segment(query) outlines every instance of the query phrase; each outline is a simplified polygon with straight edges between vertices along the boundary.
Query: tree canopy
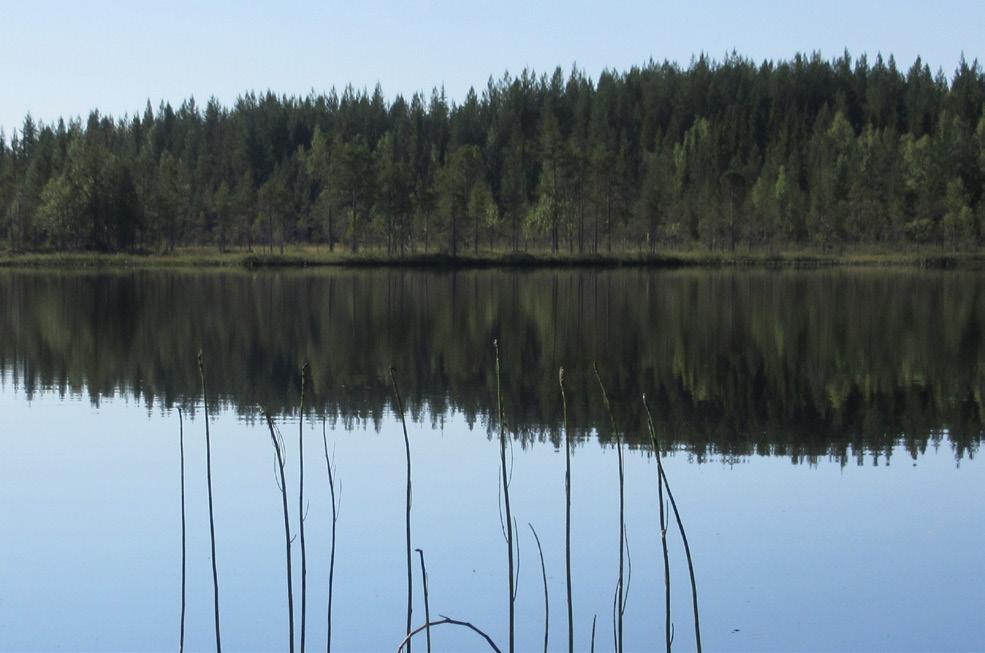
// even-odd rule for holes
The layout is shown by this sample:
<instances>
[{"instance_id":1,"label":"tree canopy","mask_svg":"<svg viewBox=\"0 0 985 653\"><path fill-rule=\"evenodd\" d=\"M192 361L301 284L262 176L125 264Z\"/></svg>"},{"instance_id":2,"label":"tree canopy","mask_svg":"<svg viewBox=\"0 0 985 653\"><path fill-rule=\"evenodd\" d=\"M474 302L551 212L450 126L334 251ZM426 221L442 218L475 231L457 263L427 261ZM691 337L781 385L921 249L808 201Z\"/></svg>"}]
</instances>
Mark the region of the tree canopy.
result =
<instances>
[{"instance_id":1,"label":"tree canopy","mask_svg":"<svg viewBox=\"0 0 985 653\"><path fill-rule=\"evenodd\" d=\"M817 54L759 63L734 54L718 62L701 55L687 65L651 62L624 72L606 70L594 80L578 69L539 76L529 71L492 80L460 102L450 102L441 90L387 99L380 88L293 97L248 93L226 108L213 98L202 108L192 99L116 119L93 111L87 118L38 124L30 115L9 139L0 133L0 240L11 249L171 250L182 245L271 249L298 242L375 248L389 252L547 249L576 252L622 251L696 245L713 249L791 245L829 248L848 243L913 243L955 248L978 247L985 239L985 75L977 62L960 61L950 78L918 60L905 72L891 58L854 59L847 53L830 61Z\"/></svg>"}]
</instances>

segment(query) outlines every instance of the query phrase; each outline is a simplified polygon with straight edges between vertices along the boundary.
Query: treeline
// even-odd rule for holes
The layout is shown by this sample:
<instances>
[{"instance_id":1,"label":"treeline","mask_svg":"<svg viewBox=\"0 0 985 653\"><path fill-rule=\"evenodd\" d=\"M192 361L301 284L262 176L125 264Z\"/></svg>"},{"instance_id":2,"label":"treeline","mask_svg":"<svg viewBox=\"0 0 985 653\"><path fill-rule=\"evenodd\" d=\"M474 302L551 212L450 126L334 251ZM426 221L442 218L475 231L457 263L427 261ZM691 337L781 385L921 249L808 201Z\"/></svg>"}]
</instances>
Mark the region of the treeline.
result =
<instances>
[{"instance_id":1,"label":"treeline","mask_svg":"<svg viewBox=\"0 0 985 653\"><path fill-rule=\"evenodd\" d=\"M578 252L621 251L696 245L726 251L739 246L771 249L781 244L832 248L848 243L921 243L954 248L979 246L985 241L985 75L978 64L961 60L950 79L917 60L905 73L892 59L854 60L847 54L829 61L815 55L759 64L733 54L719 63L702 56L687 66L651 63L622 73L606 70L595 81L576 69L538 77L529 72L494 80L459 103L449 103L441 91L386 100L381 89L291 97L248 93L227 109L213 99L203 108L192 100L117 119L92 112L87 119L39 125L29 116L9 140L0 134L0 238L13 250L67 249L169 251L180 245L282 249L291 242L383 249L389 253L543 249Z\"/></svg>"}]
</instances>

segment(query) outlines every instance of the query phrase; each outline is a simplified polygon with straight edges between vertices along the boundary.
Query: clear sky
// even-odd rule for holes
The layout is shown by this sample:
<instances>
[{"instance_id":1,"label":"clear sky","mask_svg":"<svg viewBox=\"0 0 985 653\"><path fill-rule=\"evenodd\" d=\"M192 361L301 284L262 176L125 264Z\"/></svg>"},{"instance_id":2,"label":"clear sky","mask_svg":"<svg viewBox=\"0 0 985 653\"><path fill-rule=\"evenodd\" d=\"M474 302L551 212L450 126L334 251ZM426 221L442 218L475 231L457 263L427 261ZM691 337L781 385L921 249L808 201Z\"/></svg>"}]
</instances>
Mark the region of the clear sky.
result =
<instances>
[{"instance_id":1,"label":"clear sky","mask_svg":"<svg viewBox=\"0 0 985 653\"><path fill-rule=\"evenodd\" d=\"M950 75L963 51L968 59L985 59L985 1L959 0L875 2L832 0L817 3L745 1L528 2L512 0L375 2L370 0L282 2L247 1L67 2L0 0L0 125L8 132L20 125L27 111L42 121L87 114L92 107L114 115L141 111L148 98L155 107L163 98L176 103L192 95L202 104L211 95L228 104L249 88L298 95L347 85L371 88L378 80L388 96L444 85L451 99L462 98L470 85L483 86L488 77L529 67L541 72L577 64L593 76L606 67L624 69L652 58L687 63L693 54L703 52L719 58L732 49L755 60L788 58L798 51L818 51L830 58L843 51L894 54L900 67L908 67L917 55Z\"/></svg>"}]
</instances>

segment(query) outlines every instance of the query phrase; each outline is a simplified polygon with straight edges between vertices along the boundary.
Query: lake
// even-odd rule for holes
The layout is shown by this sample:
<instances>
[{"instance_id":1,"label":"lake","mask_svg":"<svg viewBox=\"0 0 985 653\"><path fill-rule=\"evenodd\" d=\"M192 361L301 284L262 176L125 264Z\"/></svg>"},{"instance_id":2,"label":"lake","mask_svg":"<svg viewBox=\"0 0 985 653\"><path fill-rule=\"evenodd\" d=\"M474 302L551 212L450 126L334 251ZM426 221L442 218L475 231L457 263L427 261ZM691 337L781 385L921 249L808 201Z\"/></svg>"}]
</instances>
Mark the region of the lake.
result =
<instances>
[{"instance_id":1,"label":"lake","mask_svg":"<svg viewBox=\"0 0 985 653\"><path fill-rule=\"evenodd\" d=\"M665 605L656 462L640 396L647 394L667 476L688 533L698 591L702 642L707 650L985 650L985 510L985 468L979 458L985 413L985 276L971 272L898 270L475 270L324 269L271 271L157 270L84 272L0 269L0 650L172 651L178 644L181 601L181 492L178 407L183 411L187 540L186 648L215 648L203 398L197 355L203 351L208 400L222 643L227 650L286 651L288 626L284 524L274 447L263 413L269 413L283 437L292 537L298 533L299 437L303 439L307 554L307 649L325 650L331 511L325 450L334 460L340 500L334 581L333 650L395 650L406 630L405 443L388 372L392 368L404 401L413 470L412 540L427 562L430 612L473 622L506 650L507 563L500 508L500 449L494 340L499 342L512 506L520 551L516 637L518 650L543 650L545 606L541 564L530 523L540 538L548 587L551 650L567 649L564 549L565 437L572 438L572 570L575 649L587 651L595 618L596 650L613 649L613 602L619 558L618 441L624 445L626 537L630 570L624 620L625 650L662 649ZM687 561L674 522L668 531L675 650L693 650L695 638ZM435 650L488 650L474 633L446 626L432 629ZM414 624L425 623L418 557L414 556ZM293 539L295 614L300 614L300 542ZM593 370L595 362L612 402L613 432ZM564 366L569 427L565 430L557 370ZM302 415L299 367L311 363Z\"/></svg>"}]
</instances>

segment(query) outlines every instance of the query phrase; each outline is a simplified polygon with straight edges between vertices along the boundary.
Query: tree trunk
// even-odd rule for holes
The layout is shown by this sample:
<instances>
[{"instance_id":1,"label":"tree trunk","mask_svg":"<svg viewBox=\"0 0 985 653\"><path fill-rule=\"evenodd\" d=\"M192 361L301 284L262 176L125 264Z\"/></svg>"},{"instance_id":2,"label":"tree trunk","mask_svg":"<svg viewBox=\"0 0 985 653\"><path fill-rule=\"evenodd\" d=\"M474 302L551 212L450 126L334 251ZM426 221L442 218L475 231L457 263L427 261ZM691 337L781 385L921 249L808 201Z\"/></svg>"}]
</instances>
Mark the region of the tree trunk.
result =
<instances>
[{"instance_id":1,"label":"tree trunk","mask_svg":"<svg viewBox=\"0 0 985 653\"><path fill-rule=\"evenodd\" d=\"M557 213L556 209L553 209L551 237L552 254L556 255L558 252L558 220Z\"/></svg>"},{"instance_id":2,"label":"tree trunk","mask_svg":"<svg viewBox=\"0 0 985 653\"><path fill-rule=\"evenodd\" d=\"M735 254L735 238L734 215L734 193L730 192L729 215L730 245L731 254Z\"/></svg>"},{"instance_id":3,"label":"tree trunk","mask_svg":"<svg viewBox=\"0 0 985 653\"><path fill-rule=\"evenodd\" d=\"M350 228L351 244L351 252L355 254L357 250L356 229L356 197L355 190L353 190L351 196Z\"/></svg>"},{"instance_id":4,"label":"tree trunk","mask_svg":"<svg viewBox=\"0 0 985 653\"><path fill-rule=\"evenodd\" d=\"M607 249L610 254L612 250L612 202L611 193L608 193L606 201L606 215Z\"/></svg>"},{"instance_id":5,"label":"tree trunk","mask_svg":"<svg viewBox=\"0 0 985 653\"><path fill-rule=\"evenodd\" d=\"M519 235L518 212L515 208L512 212L512 240L511 244L513 253L519 252Z\"/></svg>"},{"instance_id":6,"label":"tree trunk","mask_svg":"<svg viewBox=\"0 0 985 653\"><path fill-rule=\"evenodd\" d=\"M580 254L584 254L584 201L582 197L579 197L578 206L579 217L578 238L578 250Z\"/></svg>"},{"instance_id":7,"label":"tree trunk","mask_svg":"<svg viewBox=\"0 0 985 653\"><path fill-rule=\"evenodd\" d=\"M450 252L453 257L457 255L457 241L458 237L457 232L457 223L456 212L453 210L451 220L450 245Z\"/></svg>"},{"instance_id":8,"label":"tree trunk","mask_svg":"<svg viewBox=\"0 0 985 653\"><path fill-rule=\"evenodd\" d=\"M333 213L331 208L329 208L328 215L328 243L330 252L334 252L334 244L335 244L333 228Z\"/></svg>"},{"instance_id":9,"label":"tree trunk","mask_svg":"<svg viewBox=\"0 0 985 653\"><path fill-rule=\"evenodd\" d=\"M654 212L651 212L650 216L649 225L649 238L648 236L650 253L653 254L655 253L656 241L655 235L656 229L656 216Z\"/></svg>"},{"instance_id":10,"label":"tree trunk","mask_svg":"<svg viewBox=\"0 0 985 653\"><path fill-rule=\"evenodd\" d=\"M597 254L599 245L599 211L596 205L594 212L594 225L593 248L593 254Z\"/></svg>"}]
</instances>

